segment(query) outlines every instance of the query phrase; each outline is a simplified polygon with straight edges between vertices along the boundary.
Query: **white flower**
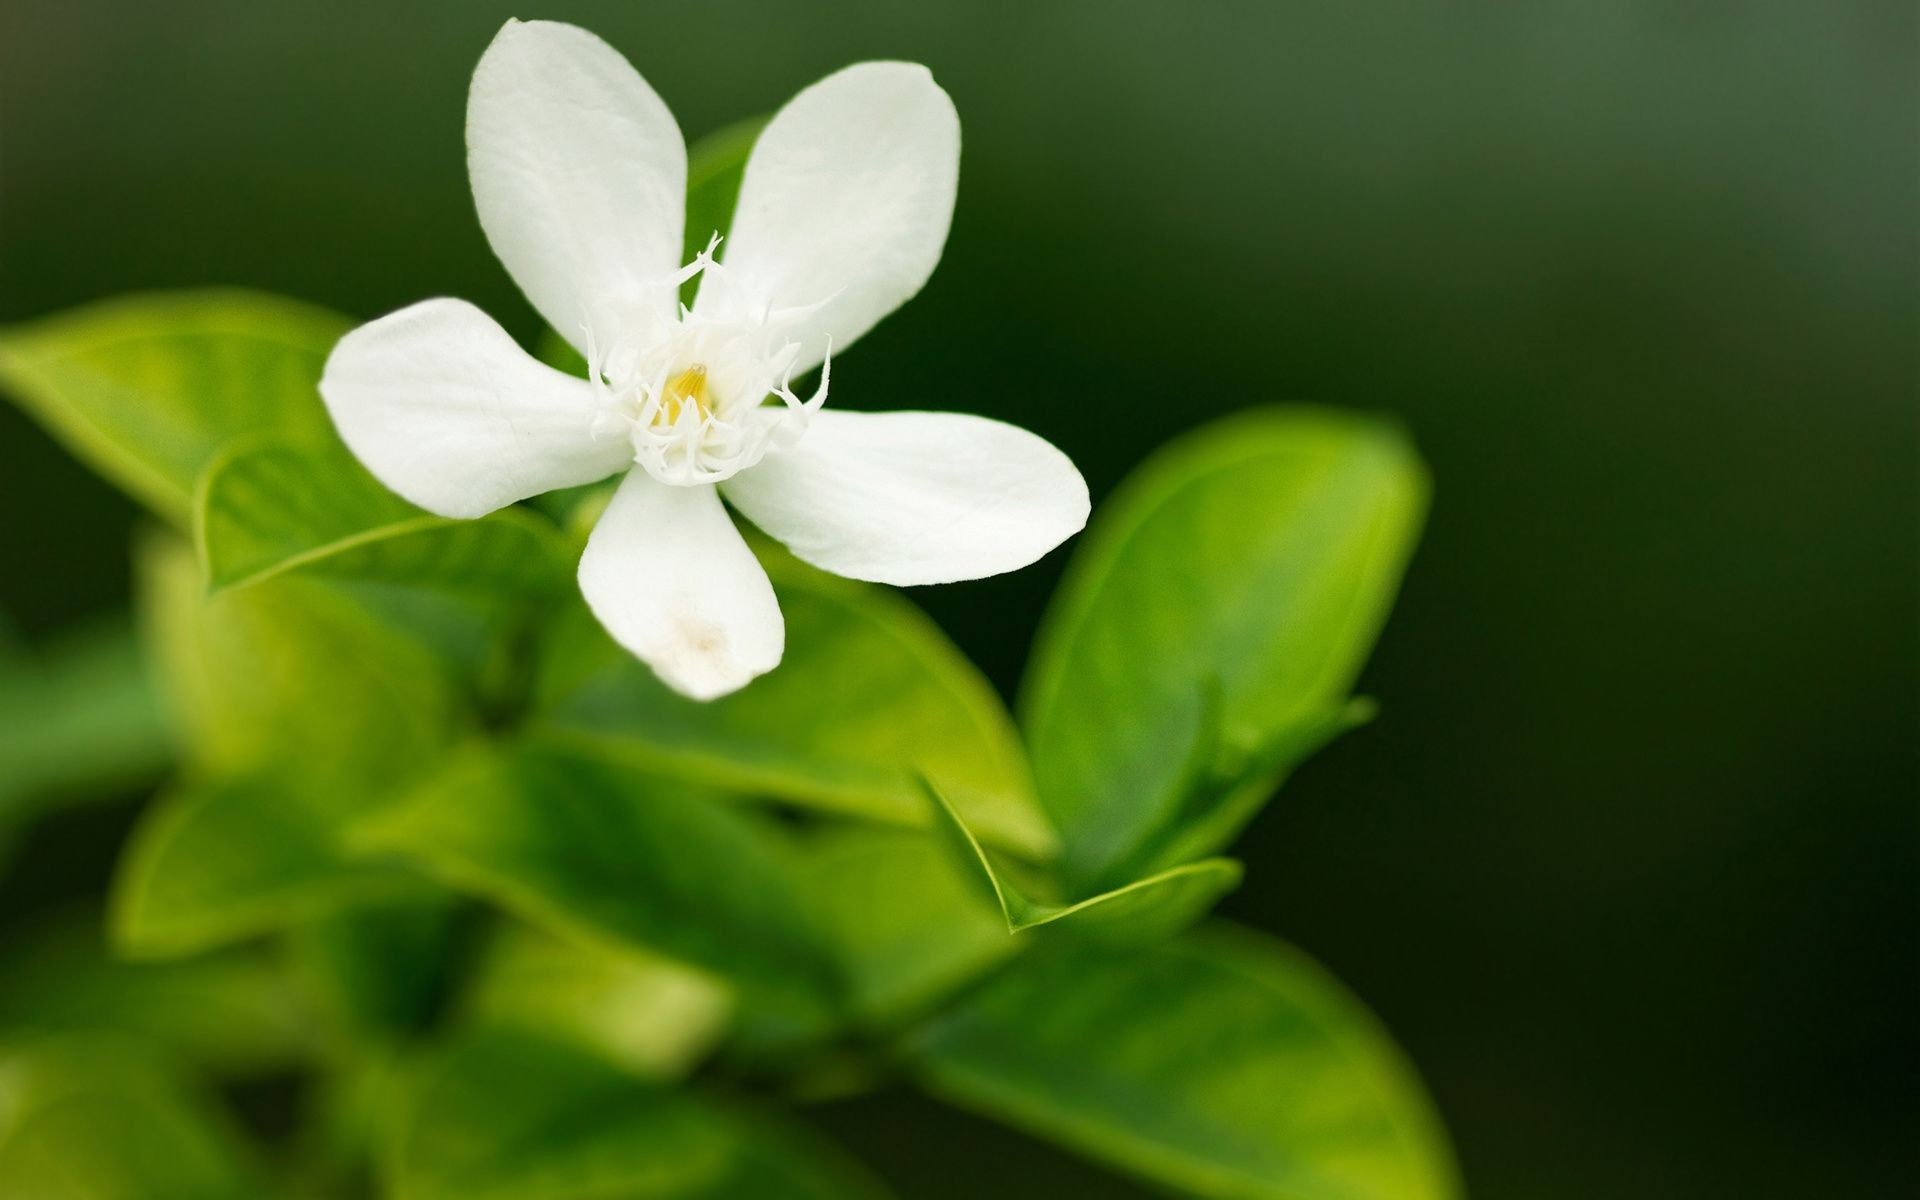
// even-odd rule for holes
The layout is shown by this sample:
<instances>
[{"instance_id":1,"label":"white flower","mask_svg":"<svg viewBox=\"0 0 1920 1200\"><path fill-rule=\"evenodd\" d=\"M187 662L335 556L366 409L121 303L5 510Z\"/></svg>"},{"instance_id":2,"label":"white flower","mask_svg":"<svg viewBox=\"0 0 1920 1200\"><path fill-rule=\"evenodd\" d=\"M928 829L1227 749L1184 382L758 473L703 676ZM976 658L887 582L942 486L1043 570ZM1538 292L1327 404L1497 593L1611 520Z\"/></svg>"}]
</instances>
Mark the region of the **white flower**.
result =
<instances>
[{"instance_id":1,"label":"white flower","mask_svg":"<svg viewBox=\"0 0 1920 1200\"><path fill-rule=\"evenodd\" d=\"M774 117L751 151L723 264L714 244L681 267L686 169L684 142L668 109L623 57L590 33L562 23L509 21L479 61L468 98L468 167L480 221L494 250L539 312L588 358L590 378L576 379L533 360L490 318L459 299L429 299L346 335L328 360L320 390L346 444L386 486L442 516L475 517L539 493L627 472L588 542L578 573L585 600L614 637L679 691L702 700L731 692L779 664L785 628L769 581L722 506L721 497L808 563L845 576L907 586L982 577L1024 567L1082 528L1089 510L1086 484L1066 457L1042 439L1005 423L960 414L820 412L830 379L826 361L920 289L937 263L950 223L958 172L959 126L951 101L920 65L881 62L853 65L804 90ZM803 400L789 381L820 366L818 388ZM677 304L679 284L704 274L691 311Z\"/></svg>"}]
</instances>

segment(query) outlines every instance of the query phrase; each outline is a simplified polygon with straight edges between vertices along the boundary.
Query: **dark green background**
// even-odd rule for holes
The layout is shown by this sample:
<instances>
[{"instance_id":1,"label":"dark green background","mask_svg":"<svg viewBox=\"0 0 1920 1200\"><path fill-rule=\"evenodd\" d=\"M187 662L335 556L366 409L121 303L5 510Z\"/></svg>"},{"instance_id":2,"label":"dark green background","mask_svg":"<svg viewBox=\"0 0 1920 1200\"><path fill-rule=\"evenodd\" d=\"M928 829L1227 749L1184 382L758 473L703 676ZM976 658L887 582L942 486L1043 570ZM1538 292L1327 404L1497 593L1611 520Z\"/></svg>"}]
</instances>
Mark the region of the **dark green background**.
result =
<instances>
[{"instance_id":1,"label":"dark green background","mask_svg":"<svg viewBox=\"0 0 1920 1200\"><path fill-rule=\"evenodd\" d=\"M1130 466L1177 432L1244 405L1301 399L1401 413L1438 477L1432 526L1365 682L1385 716L1304 770L1241 843L1251 880L1226 911L1301 942L1365 995L1409 1047L1448 1117L1479 1197L1888 1196L1913 1179L1916 963L1916 343L1920 145L1915 8L1903 2L1173 3L1078 2L545 4L8 0L0 10L0 319L17 319L133 288L236 282L307 297L366 317L436 293L471 297L527 337L536 322L482 241L464 183L461 114L470 67L505 15L576 19L627 52L694 136L778 103L827 70L870 56L924 60L957 100L966 138L958 214L945 260L924 294L835 364L835 403L980 411L1031 426L1072 454L1101 498ZM0 602L31 635L124 603L130 510L10 408L0 412ZM912 1196L1136 1194L1025 1140L890 1094L817 1114ZM1058 557L1017 576L915 594L998 682L1011 690ZM103 874L98 820L43 830L7 902L90 888Z\"/></svg>"}]
</instances>

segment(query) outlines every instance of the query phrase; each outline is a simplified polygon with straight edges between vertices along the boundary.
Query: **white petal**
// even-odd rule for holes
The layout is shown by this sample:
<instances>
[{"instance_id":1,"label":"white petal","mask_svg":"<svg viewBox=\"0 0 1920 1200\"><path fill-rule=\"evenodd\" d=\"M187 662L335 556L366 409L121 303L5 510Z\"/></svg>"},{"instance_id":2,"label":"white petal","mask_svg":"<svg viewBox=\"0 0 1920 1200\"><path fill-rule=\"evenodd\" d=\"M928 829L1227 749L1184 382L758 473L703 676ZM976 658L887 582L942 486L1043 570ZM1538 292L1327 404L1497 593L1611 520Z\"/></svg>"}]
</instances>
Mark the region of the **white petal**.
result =
<instances>
[{"instance_id":1,"label":"white petal","mask_svg":"<svg viewBox=\"0 0 1920 1200\"><path fill-rule=\"evenodd\" d=\"M764 531L787 545L801 560L843 576L898 585L930 584L985 577L1027 566L1083 527L1090 509L1086 482L1065 455L1043 439L1018 427L975 416L924 412L868 413L819 412L797 447L773 455L723 485L727 499Z\"/></svg>"},{"instance_id":2,"label":"white petal","mask_svg":"<svg viewBox=\"0 0 1920 1200\"><path fill-rule=\"evenodd\" d=\"M669 279L680 263L686 187L686 151L678 126L662 100L619 53L588 31L562 23L509 21L494 39L475 70L467 104L468 169L481 224L497 256L550 325L584 352L588 325L603 347L635 325L674 319L677 291Z\"/></svg>"},{"instance_id":3,"label":"white petal","mask_svg":"<svg viewBox=\"0 0 1920 1200\"><path fill-rule=\"evenodd\" d=\"M596 397L588 383L545 366L529 356L489 317L463 300L437 299L419 303L359 327L342 338L329 357L318 388L347 447L382 483L411 502L442 516L472 518L541 492L605 478L632 460L631 448L624 438L592 434Z\"/></svg>"},{"instance_id":4,"label":"white petal","mask_svg":"<svg viewBox=\"0 0 1920 1200\"><path fill-rule=\"evenodd\" d=\"M746 292L777 308L823 304L800 323L794 336L805 346L796 373L820 362L828 336L837 352L920 290L939 260L951 221L958 175L959 124L952 102L922 65L876 61L847 68L803 90L775 116L751 150L729 236L722 248L723 264Z\"/></svg>"},{"instance_id":5,"label":"white petal","mask_svg":"<svg viewBox=\"0 0 1920 1200\"><path fill-rule=\"evenodd\" d=\"M628 474L591 534L579 570L580 585L591 610L619 643L651 666L665 683L689 697L705 701L736 690L779 664L784 648L784 623L768 577L743 540L711 485L670 486L637 469Z\"/></svg>"}]
</instances>

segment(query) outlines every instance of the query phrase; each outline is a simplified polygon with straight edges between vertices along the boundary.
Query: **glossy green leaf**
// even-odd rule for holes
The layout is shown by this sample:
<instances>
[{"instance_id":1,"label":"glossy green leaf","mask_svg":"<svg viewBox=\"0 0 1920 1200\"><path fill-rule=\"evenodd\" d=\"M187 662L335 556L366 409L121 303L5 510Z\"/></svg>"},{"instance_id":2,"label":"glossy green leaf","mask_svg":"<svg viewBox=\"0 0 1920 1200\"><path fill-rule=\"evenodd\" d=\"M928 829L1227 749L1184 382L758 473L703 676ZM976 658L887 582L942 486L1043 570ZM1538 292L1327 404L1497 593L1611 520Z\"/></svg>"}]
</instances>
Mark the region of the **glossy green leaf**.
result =
<instances>
[{"instance_id":1,"label":"glossy green leaf","mask_svg":"<svg viewBox=\"0 0 1920 1200\"><path fill-rule=\"evenodd\" d=\"M999 912L984 901L937 841L922 831L838 824L818 831L807 843L802 861L809 892L849 987L852 1007L867 1023L890 1024L922 1011L1025 948L1011 935Z\"/></svg>"},{"instance_id":2,"label":"glossy green leaf","mask_svg":"<svg viewBox=\"0 0 1920 1200\"><path fill-rule=\"evenodd\" d=\"M1248 412L1211 425L1158 453L1097 514L1043 623L1021 701L1039 792L1062 834L1064 872L1079 886L1109 886L1224 845L1280 777L1319 742L1311 735L1340 724L1354 680L1389 608L1424 515L1428 481L1415 453L1397 428L1370 418L1324 410L1273 409Z\"/></svg>"},{"instance_id":3,"label":"glossy green leaf","mask_svg":"<svg viewBox=\"0 0 1920 1200\"><path fill-rule=\"evenodd\" d=\"M142 817L118 866L112 894L111 931L119 953L150 959L185 955L327 915L344 907L415 896L421 884L409 874L384 865L359 862L343 844L342 798L282 775L259 774L187 786L157 801Z\"/></svg>"},{"instance_id":4,"label":"glossy green leaf","mask_svg":"<svg viewBox=\"0 0 1920 1200\"><path fill-rule=\"evenodd\" d=\"M148 667L131 630L123 622L71 632L38 656L9 650L0 654L0 855L4 855L13 837L44 809L61 805L115 797L125 790L158 778L170 758L171 748Z\"/></svg>"},{"instance_id":5,"label":"glossy green leaf","mask_svg":"<svg viewBox=\"0 0 1920 1200\"><path fill-rule=\"evenodd\" d=\"M1461 1191L1445 1135L1415 1074L1371 1015L1325 971L1297 950L1248 932L1219 925L1154 948L1118 949L1067 939L1037 949L926 1029L913 1049L927 1083L941 1096L1075 1148L1080 1152L1192 1194L1289 1200L1447 1200Z\"/></svg>"},{"instance_id":6,"label":"glossy green leaf","mask_svg":"<svg viewBox=\"0 0 1920 1200\"><path fill-rule=\"evenodd\" d=\"M708 704L687 700L664 687L652 672L615 644L577 602L559 623L536 700L539 726L586 746L688 779L893 823L925 826L930 817L913 772L933 773L981 837L1029 855L1043 856L1053 848L1053 834L1034 799L1023 751L1004 706L986 681L924 613L896 593L824 575L769 549L762 555L773 577L788 631L783 664L739 692Z\"/></svg>"},{"instance_id":7,"label":"glossy green leaf","mask_svg":"<svg viewBox=\"0 0 1920 1200\"><path fill-rule=\"evenodd\" d=\"M1242 880L1242 866L1232 859L1216 858L1185 864L1076 901L1056 903L1032 899L992 857L936 784L921 780L937 816L936 825L956 857L996 905L1010 934L1057 923L1062 928L1114 940L1149 941L1165 937L1193 923Z\"/></svg>"},{"instance_id":8,"label":"glossy green leaf","mask_svg":"<svg viewBox=\"0 0 1920 1200\"><path fill-rule=\"evenodd\" d=\"M339 315L288 300L240 291L194 291L127 296L0 331L0 389L8 392L83 462L182 528L190 522L194 483L215 452L240 433L269 428L325 433L329 424L316 390L325 359L351 322Z\"/></svg>"},{"instance_id":9,"label":"glossy green leaf","mask_svg":"<svg viewBox=\"0 0 1920 1200\"><path fill-rule=\"evenodd\" d=\"M659 952L739 982L756 995L818 1011L832 993L827 956L806 912L784 847L731 804L717 797L551 746L527 744L498 750L475 748L396 808L376 815L358 831L354 844L367 853L393 855L455 887L490 900L525 919L577 936Z\"/></svg>"},{"instance_id":10,"label":"glossy green leaf","mask_svg":"<svg viewBox=\"0 0 1920 1200\"><path fill-rule=\"evenodd\" d=\"M0 1183L6 1196L27 1200L251 1200L265 1194L259 1172L229 1121L205 1096L182 1082L148 1046L129 1040L69 1035L23 1041L0 1051Z\"/></svg>"},{"instance_id":11,"label":"glossy green leaf","mask_svg":"<svg viewBox=\"0 0 1920 1200\"><path fill-rule=\"evenodd\" d=\"M662 1088L565 1043L519 1035L495 1034L462 1039L441 1053L423 1073L409 1118L402 1122L387 1158L386 1180L393 1200L739 1200L752 1196L785 1200L841 1200L880 1194L863 1173L831 1150L791 1130L687 1092Z\"/></svg>"},{"instance_id":12,"label":"glossy green leaf","mask_svg":"<svg viewBox=\"0 0 1920 1200\"><path fill-rule=\"evenodd\" d=\"M454 520L430 515L387 491L337 441L269 433L238 440L215 457L202 477L196 496L195 534L209 586L218 589L255 583L287 573L445 588L490 597L535 595L572 585L574 556L554 525L523 509L509 508L476 520Z\"/></svg>"},{"instance_id":13,"label":"glossy green leaf","mask_svg":"<svg viewBox=\"0 0 1920 1200\"><path fill-rule=\"evenodd\" d=\"M492 941L464 995L463 1018L470 1028L521 1033L566 1041L639 1076L665 1080L684 1075L717 1044L725 1032L734 1006L730 992L708 975L636 948L553 935L516 922L507 922Z\"/></svg>"},{"instance_id":14,"label":"glossy green leaf","mask_svg":"<svg viewBox=\"0 0 1920 1200\"><path fill-rule=\"evenodd\" d=\"M302 997L285 971L260 948L239 949L172 963L126 962L108 953L98 915L90 912L18 934L0 961L0 1024L15 1038L27 1031L113 1031L149 1038L182 1059L222 1076L245 1077L288 1068L311 1057L312 1040Z\"/></svg>"}]
</instances>

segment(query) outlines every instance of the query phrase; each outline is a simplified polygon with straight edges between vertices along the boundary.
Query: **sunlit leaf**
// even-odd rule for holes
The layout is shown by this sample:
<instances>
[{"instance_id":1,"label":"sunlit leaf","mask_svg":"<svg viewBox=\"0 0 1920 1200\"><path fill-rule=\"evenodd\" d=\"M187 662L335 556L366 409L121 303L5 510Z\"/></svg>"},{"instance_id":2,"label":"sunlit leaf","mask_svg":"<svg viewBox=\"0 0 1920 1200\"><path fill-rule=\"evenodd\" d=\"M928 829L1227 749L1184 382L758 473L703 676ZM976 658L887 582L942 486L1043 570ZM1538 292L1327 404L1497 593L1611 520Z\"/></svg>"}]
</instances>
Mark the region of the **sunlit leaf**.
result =
<instances>
[{"instance_id":1,"label":"sunlit leaf","mask_svg":"<svg viewBox=\"0 0 1920 1200\"><path fill-rule=\"evenodd\" d=\"M394 1200L731 1200L752 1197L810 1200L877 1196L878 1188L834 1151L760 1117L629 1074L565 1042L499 1033L461 1039L432 1062L419 1084L411 1114L399 1127L387 1160L387 1183Z\"/></svg>"},{"instance_id":2,"label":"sunlit leaf","mask_svg":"<svg viewBox=\"0 0 1920 1200\"><path fill-rule=\"evenodd\" d=\"M150 1048L126 1039L65 1035L17 1042L0 1051L0 1181L6 1195L24 1200L253 1200L265 1193L259 1171L229 1121L206 1097L182 1082Z\"/></svg>"},{"instance_id":3,"label":"sunlit leaf","mask_svg":"<svg viewBox=\"0 0 1920 1200\"><path fill-rule=\"evenodd\" d=\"M454 887L488 899L522 918L577 936L659 952L740 983L761 998L778 998L816 1012L826 1004L833 987L819 935L810 922L783 847L730 803L707 794L551 746L528 744L499 750L475 749L396 808L376 815L357 832L354 846L365 853L395 856Z\"/></svg>"},{"instance_id":4,"label":"sunlit leaf","mask_svg":"<svg viewBox=\"0 0 1920 1200\"><path fill-rule=\"evenodd\" d=\"M86 464L180 527L189 524L194 483L215 452L237 434L268 428L324 433L329 426L316 389L325 358L350 323L345 317L292 301L260 294L228 290L145 294L107 301L0 332L0 390L6 391Z\"/></svg>"},{"instance_id":5,"label":"sunlit leaf","mask_svg":"<svg viewBox=\"0 0 1920 1200\"><path fill-rule=\"evenodd\" d=\"M552 524L523 509L509 508L476 520L453 520L428 514L394 495L373 479L338 441L271 433L240 439L216 456L201 479L195 510L195 535L210 588L243 586L287 573L445 588L489 597L537 594L571 585L573 565L567 544Z\"/></svg>"},{"instance_id":6,"label":"sunlit leaf","mask_svg":"<svg viewBox=\"0 0 1920 1200\"><path fill-rule=\"evenodd\" d=\"M469 1026L483 1030L519 1032L570 1042L636 1075L661 1079L677 1078L691 1068L725 1033L733 1005L730 993L708 975L636 948L543 933L519 922L507 922L491 942L466 993L462 1015Z\"/></svg>"},{"instance_id":7,"label":"sunlit leaf","mask_svg":"<svg viewBox=\"0 0 1920 1200\"><path fill-rule=\"evenodd\" d=\"M1444 1133L1416 1076L1372 1016L1321 968L1294 948L1222 925L1159 946L1122 950L1070 939L1039 947L926 1029L914 1049L928 1083L940 1095L1180 1190L1201 1195L1303 1200L1444 1200L1460 1192Z\"/></svg>"},{"instance_id":8,"label":"sunlit leaf","mask_svg":"<svg viewBox=\"0 0 1920 1200\"><path fill-rule=\"evenodd\" d=\"M1246 412L1208 427L1155 455L1096 516L1044 621L1020 706L1040 795L1062 833L1065 873L1080 886L1109 886L1223 846L1285 772L1349 719L1348 693L1389 607L1425 512L1427 476L1404 436L1393 426L1366 417L1308 408Z\"/></svg>"},{"instance_id":9,"label":"sunlit leaf","mask_svg":"<svg viewBox=\"0 0 1920 1200\"><path fill-rule=\"evenodd\" d=\"M1054 836L1034 800L1024 755L1004 706L980 673L921 611L895 593L821 574L769 550L765 555L787 625L787 651L781 666L739 692L707 704L680 697L616 644L577 602L559 622L535 703L540 727L661 772L876 820L925 826L930 816L913 774L918 768L935 775L981 837L1034 856L1050 852Z\"/></svg>"},{"instance_id":10,"label":"sunlit leaf","mask_svg":"<svg viewBox=\"0 0 1920 1200\"><path fill-rule=\"evenodd\" d=\"M1242 866L1232 859L1214 858L1167 869L1113 889L1071 902L1038 901L1022 888L979 841L936 784L922 780L937 817L936 825L953 852L954 858L983 888L1000 913L1010 934L1058 923L1060 928L1121 941L1152 941L1178 931L1202 916L1221 896L1240 884Z\"/></svg>"}]
</instances>

